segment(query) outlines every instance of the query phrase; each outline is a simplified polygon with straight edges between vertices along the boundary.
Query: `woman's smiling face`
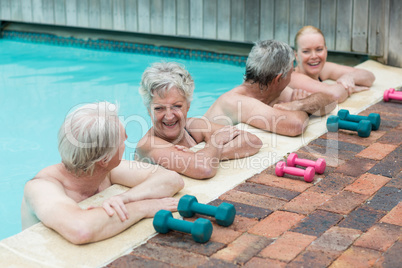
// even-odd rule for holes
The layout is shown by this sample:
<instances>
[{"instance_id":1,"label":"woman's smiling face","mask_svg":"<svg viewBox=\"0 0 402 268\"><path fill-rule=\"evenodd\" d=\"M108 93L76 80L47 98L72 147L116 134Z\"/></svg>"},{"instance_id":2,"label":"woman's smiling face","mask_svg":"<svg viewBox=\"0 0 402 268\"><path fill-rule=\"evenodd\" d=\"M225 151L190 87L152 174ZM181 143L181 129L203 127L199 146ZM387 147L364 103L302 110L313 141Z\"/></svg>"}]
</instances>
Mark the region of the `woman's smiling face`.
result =
<instances>
[{"instance_id":1,"label":"woman's smiling face","mask_svg":"<svg viewBox=\"0 0 402 268\"><path fill-rule=\"evenodd\" d=\"M296 54L296 58L298 66L299 71L317 80L326 61L327 55L327 49L325 43L324 37L319 33L304 33L298 37L297 43L298 47Z\"/></svg>"},{"instance_id":2,"label":"woman's smiling face","mask_svg":"<svg viewBox=\"0 0 402 268\"><path fill-rule=\"evenodd\" d=\"M169 91L167 91L164 97L157 94L155 94L153 98L151 103L149 112L153 123L154 131L155 135L165 140L175 143L177 143L183 136L188 111L190 107L186 99L176 87L172 87Z\"/></svg>"}]
</instances>

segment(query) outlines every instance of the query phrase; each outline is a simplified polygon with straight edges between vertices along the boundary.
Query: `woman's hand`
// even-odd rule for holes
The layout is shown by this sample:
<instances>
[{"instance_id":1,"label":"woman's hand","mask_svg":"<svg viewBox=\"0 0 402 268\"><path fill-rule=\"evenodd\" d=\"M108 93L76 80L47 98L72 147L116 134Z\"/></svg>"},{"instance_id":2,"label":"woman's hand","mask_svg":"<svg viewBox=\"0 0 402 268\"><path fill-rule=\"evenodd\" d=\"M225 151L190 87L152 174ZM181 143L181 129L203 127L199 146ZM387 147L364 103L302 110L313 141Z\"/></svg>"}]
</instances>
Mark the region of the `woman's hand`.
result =
<instances>
[{"instance_id":1,"label":"woman's hand","mask_svg":"<svg viewBox=\"0 0 402 268\"><path fill-rule=\"evenodd\" d=\"M187 152L190 151L188 147L180 145L175 145L174 147L178 150L183 152Z\"/></svg>"},{"instance_id":2,"label":"woman's hand","mask_svg":"<svg viewBox=\"0 0 402 268\"><path fill-rule=\"evenodd\" d=\"M160 210L166 210L174 212L177 211L177 207L178 205L179 199L171 197L166 197L168 198L154 199L149 199L141 201L139 201L144 203L143 209L145 210L147 218L152 217Z\"/></svg>"},{"instance_id":3,"label":"woman's hand","mask_svg":"<svg viewBox=\"0 0 402 268\"><path fill-rule=\"evenodd\" d=\"M292 95L291 97L291 101L300 100L305 98L309 96L310 95L312 94L306 91L307 90L299 89L293 89Z\"/></svg>"},{"instance_id":4,"label":"woman's hand","mask_svg":"<svg viewBox=\"0 0 402 268\"><path fill-rule=\"evenodd\" d=\"M223 147L221 146L229 142L235 138L240 134L240 130L237 128L233 126L226 126L216 131L211 137L211 141L212 141L214 146L219 147Z\"/></svg>"},{"instance_id":5,"label":"woman's hand","mask_svg":"<svg viewBox=\"0 0 402 268\"><path fill-rule=\"evenodd\" d=\"M342 85L349 93L351 89L355 87L355 84L353 76L349 74L345 74L338 78L336 82L341 85Z\"/></svg>"},{"instance_id":6,"label":"woman's hand","mask_svg":"<svg viewBox=\"0 0 402 268\"><path fill-rule=\"evenodd\" d=\"M359 86L355 85L355 82L352 76L348 74L346 74L342 76L337 80L337 83L343 86L347 92L348 94L348 96L350 96L354 93L355 93L368 90L371 88L364 86Z\"/></svg>"}]
</instances>

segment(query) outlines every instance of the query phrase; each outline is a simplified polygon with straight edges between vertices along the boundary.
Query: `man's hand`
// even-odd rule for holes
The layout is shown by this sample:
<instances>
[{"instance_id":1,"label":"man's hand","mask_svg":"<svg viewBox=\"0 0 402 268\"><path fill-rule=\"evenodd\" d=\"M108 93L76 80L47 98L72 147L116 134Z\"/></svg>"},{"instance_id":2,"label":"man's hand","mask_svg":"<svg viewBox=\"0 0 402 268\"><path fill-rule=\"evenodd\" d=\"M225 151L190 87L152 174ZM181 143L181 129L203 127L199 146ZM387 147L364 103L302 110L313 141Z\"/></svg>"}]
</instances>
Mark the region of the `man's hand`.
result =
<instances>
[{"instance_id":1,"label":"man's hand","mask_svg":"<svg viewBox=\"0 0 402 268\"><path fill-rule=\"evenodd\" d=\"M226 126L216 131L211 137L211 141L212 141L214 146L218 147L223 145L229 142L235 138L240 134L240 130L237 128L233 126Z\"/></svg>"},{"instance_id":2,"label":"man's hand","mask_svg":"<svg viewBox=\"0 0 402 268\"><path fill-rule=\"evenodd\" d=\"M102 206L106 212L110 217L114 215L115 211L116 212L122 222L123 222L129 218L129 215L127 209L125 205L128 201L129 200L122 195L118 195L112 197L107 200L104 201Z\"/></svg>"}]
</instances>

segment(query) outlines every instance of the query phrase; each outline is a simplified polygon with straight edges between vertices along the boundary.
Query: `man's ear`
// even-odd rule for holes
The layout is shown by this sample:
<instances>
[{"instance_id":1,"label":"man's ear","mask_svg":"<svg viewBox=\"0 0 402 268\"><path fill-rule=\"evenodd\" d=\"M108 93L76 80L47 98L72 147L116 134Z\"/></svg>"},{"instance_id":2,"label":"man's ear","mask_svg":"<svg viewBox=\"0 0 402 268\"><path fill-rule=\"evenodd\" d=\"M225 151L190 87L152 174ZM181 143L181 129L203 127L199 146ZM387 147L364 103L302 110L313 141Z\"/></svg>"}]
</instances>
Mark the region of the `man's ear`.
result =
<instances>
[{"instance_id":1,"label":"man's ear","mask_svg":"<svg viewBox=\"0 0 402 268\"><path fill-rule=\"evenodd\" d=\"M274 79L273 82L275 83L279 83L282 78L282 74L278 74Z\"/></svg>"},{"instance_id":2,"label":"man's ear","mask_svg":"<svg viewBox=\"0 0 402 268\"><path fill-rule=\"evenodd\" d=\"M106 168L107 167L109 162L108 162L106 158L105 158L101 160L97 162L96 163L101 167Z\"/></svg>"}]
</instances>

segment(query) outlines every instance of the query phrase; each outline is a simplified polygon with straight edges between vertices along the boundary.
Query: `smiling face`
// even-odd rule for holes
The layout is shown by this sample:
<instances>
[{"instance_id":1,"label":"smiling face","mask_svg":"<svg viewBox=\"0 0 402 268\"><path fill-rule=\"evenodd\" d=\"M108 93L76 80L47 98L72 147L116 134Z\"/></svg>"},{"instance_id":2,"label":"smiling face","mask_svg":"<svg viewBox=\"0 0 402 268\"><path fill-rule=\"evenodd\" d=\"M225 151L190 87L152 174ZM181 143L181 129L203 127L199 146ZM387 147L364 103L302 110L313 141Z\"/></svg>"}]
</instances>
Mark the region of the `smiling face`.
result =
<instances>
[{"instance_id":1,"label":"smiling face","mask_svg":"<svg viewBox=\"0 0 402 268\"><path fill-rule=\"evenodd\" d=\"M186 99L176 87L172 87L163 97L156 94L153 98L149 109L149 113L153 122L154 134L159 137L170 142L176 143L180 141L183 136L185 124L186 124L187 114L190 107Z\"/></svg>"},{"instance_id":2,"label":"smiling face","mask_svg":"<svg viewBox=\"0 0 402 268\"><path fill-rule=\"evenodd\" d=\"M304 33L298 37L297 41L298 47L296 54L297 66L298 71L307 75L314 79L318 80L318 78L323 68L326 61L327 55L327 49L325 45L325 41L323 36L319 33Z\"/></svg>"}]
</instances>

